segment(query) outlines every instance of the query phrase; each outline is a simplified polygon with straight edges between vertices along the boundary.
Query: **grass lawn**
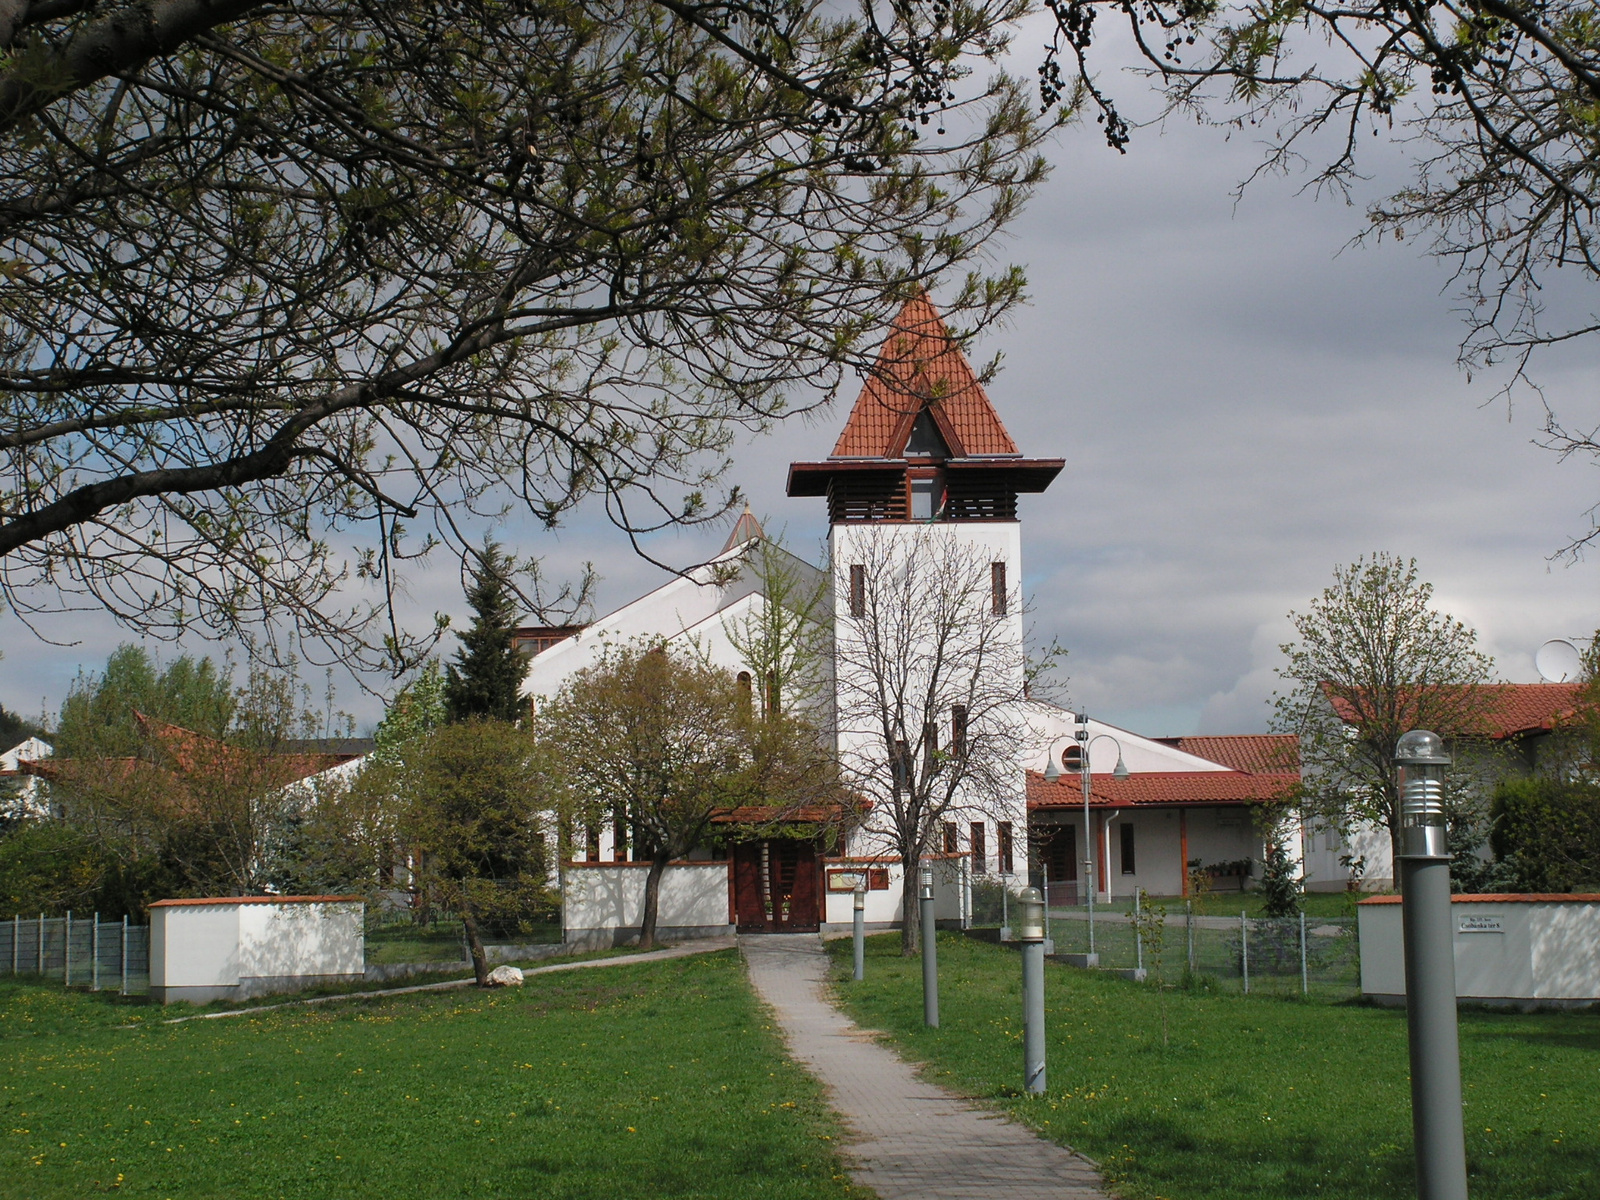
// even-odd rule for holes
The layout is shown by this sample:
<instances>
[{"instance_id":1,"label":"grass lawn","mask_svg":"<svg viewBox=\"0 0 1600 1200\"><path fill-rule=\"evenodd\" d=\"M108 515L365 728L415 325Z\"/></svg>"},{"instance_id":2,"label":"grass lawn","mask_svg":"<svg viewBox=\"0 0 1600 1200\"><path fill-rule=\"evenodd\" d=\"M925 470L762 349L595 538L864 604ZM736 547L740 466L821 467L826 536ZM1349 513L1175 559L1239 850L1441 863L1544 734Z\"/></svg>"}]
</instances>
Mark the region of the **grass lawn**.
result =
<instances>
[{"instance_id":1,"label":"grass lawn","mask_svg":"<svg viewBox=\"0 0 1600 1200\"><path fill-rule=\"evenodd\" d=\"M939 939L941 1029L923 1028L919 960L898 957L898 933L870 939L866 981L849 979L850 940L832 942L837 993L863 1027L884 1031L949 1087L997 1105L1045 1134L1097 1160L1122 1195L1139 1200L1220 1200L1331 1197L1366 1200L1415 1196L1404 1012L1371 1007L1219 993L1167 992L1165 1002L1170 1044L1163 1046L1160 999L1156 989L1053 964L1046 967L1049 1093L1021 1099L1020 959L1015 952L950 934ZM1600 1195L1600 1014L1465 1014L1461 1026L1468 1159L1473 1200L1591 1200Z\"/></svg>"},{"instance_id":2,"label":"grass lawn","mask_svg":"<svg viewBox=\"0 0 1600 1200\"><path fill-rule=\"evenodd\" d=\"M420 994L165 1026L160 1019L183 1011L34 986L0 983L0 1196L43 1200L114 1192L127 1196L234 1198L584 1197L848 1197L861 1195L846 1180L833 1146L838 1130L812 1079L785 1058L731 951L676 960L531 977L521 989Z\"/></svg>"}]
</instances>

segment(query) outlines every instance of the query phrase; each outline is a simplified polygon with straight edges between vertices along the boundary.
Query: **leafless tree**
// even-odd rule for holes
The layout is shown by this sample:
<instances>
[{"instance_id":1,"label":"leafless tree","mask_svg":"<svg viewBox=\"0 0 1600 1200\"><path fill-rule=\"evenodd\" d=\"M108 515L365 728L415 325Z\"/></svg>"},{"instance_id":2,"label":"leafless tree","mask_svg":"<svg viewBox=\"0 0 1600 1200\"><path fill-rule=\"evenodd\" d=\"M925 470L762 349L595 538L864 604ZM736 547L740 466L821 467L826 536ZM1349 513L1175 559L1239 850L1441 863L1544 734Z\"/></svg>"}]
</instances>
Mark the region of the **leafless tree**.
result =
<instances>
[{"instance_id":1,"label":"leafless tree","mask_svg":"<svg viewBox=\"0 0 1600 1200\"><path fill-rule=\"evenodd\" d=\"M1022 714L1027 680L1020 598L1012 584L998 585L990 553L959 538L959 526L875 527L850 542L854 563L835 563L835 662L840 759L846 783L869 805L863 833L904 863L902 946L910 954L917 945L916 897L918 865L937 849L942 824L989 818L1006 821L1022 810L1024 783L1021 753L1032 738Z\"/></svg>"},{"instance_id":2,"label":"leafless tree","mask_svg":"<svg viewBox=\"0 0 1600 1200\"><path fill-rule=\"evenodd\" d=\"M0 0L0 594L24 618L75 605L103 608L145 632L257 635L256 652L273 651L282 630L329 646L356 668L404 664L424 648L393 621L398 564L442 541L470 557L478 523L521 512L549 524L595 494L627 532L714 518L733 499L718 484L732 438L824 397L903 296L969 265L1042 176L1039 124L1017 83L970 70L999 55L1022 0L867 9L850 18L813 3L676 0L496 0L257 4L247 0ZM1019 275L971 273L944 302L977 329L1020 295Z\"/></svg>"}]
</instances>

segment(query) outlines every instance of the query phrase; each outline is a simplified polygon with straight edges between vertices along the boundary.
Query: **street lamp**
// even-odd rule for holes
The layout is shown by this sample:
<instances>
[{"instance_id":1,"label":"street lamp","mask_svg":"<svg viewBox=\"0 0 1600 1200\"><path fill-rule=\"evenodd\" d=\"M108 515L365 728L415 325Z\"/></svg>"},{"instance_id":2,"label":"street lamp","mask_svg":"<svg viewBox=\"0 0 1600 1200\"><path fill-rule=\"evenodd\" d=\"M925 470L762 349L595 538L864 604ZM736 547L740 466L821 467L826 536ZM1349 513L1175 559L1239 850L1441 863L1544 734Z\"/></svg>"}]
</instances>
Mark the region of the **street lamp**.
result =
<instances>
[{"instance_id":1,"label":"street lamp","mask_svg":"<svg viewBox=\"0 0 1600 1200\"><path fill-rule=\"evenodd\" d=\"M1404 935L1404 954L1418 1200L1467 1200L1467 1193L1449 866L1444 807L1445 768L1452 762L1439 736L1430 731L1414 730L1403 735L1396 744L1401 832L1399 861Z\"/></svg>"},{"instance_id":2,"label":"street lamp","mask_svg":"<svg viewBox=\"0 0 1600 1200\"><path fill-rule=\"evenodd\" d=\"M1079 749L1079 770L1081 781L1085 828L1085 850L1084 867L1087 886L1088 952L1087 966L1097 966L1094 935L1094 840L1090 817L1091 785L1090 750L1094 742L1103 739L1112 741L1117 748L1117 761L1112 774L1117 780L1127 779L1130 774L1124 762L1120 741L1112 735L1104 733L1090 736L1088 714L1083 712L1076 715L1074 739ZM1062 776L1052 746L1044 774L1047 781L1054 783ZM1048 895L1044 898L1048 906Z\"/></svg>"}]
</instances>

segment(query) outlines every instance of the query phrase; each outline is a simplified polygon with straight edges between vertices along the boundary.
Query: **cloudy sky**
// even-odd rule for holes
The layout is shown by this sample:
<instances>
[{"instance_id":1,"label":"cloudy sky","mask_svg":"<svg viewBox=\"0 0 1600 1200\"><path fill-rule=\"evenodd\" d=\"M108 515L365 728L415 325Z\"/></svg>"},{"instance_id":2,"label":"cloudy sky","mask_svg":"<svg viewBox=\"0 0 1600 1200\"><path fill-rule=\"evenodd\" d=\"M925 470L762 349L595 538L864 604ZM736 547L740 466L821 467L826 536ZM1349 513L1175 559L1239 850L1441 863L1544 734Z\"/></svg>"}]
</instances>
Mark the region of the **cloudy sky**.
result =
<instances>
[{"instance_id":1,"label":"cloudy sky","mask_svg":"<svg viewBox=\"0 0 1600 1200\"><path fill-rule=\"evenodd\" d=\"M1585 636L1599 626L1597 562L1553 560L1600 497L1600 473L1589 459L1563 462L1532 444L1543 414L1533 405L1495 403L1493 381L1469 382L1453 363L1461 330L1444 270L1411 241L1346 247L1361 226L1362 202L1401 182L1391 154L1355 207L1296 194L1300 179L1258 181L1236 204L1232 191L1261 153L1248 138L1188 126L1140 132L1126 157L1108 151L1092 126L1066 130L1049 151L1055 170L996 257L1026 266L1032 302L977 347L977 359L1003 352L1006 365L989 393L1024 453L1065 457L1068 466L1048 493L1023 499L1024 570L1039 634L1069 648L1067 694L1098 717L1150 735L1264 730L1286 614L1322 589L1334 566L1376 549L1416 557L1441 606L1472 624L1506 680L1534 681L1533 652L1546 638ZM826 528L822 502L783 496L786 463L828 454L854 390L835 409L740 447L732 478L794 549L817 559ZM57 706L79 663L94 665L126 634L93 619L50 628L69 648L42 646L10 619L1 622L0 702L31 715ZM561 531L511 539L558 575L592 559L600 573L600 611L627 601L665 578L592 515L582 514ZM1549 403L1574 425L1600 425L1592 348L1542 369ZM444 565L412 582L414 610L463 612L456 573ZM656 539L652 552L685 563L720 546L727 529ZM378 702L346 685L340 700L367 725L379 714Z\"/></svg>"}]
</instances>

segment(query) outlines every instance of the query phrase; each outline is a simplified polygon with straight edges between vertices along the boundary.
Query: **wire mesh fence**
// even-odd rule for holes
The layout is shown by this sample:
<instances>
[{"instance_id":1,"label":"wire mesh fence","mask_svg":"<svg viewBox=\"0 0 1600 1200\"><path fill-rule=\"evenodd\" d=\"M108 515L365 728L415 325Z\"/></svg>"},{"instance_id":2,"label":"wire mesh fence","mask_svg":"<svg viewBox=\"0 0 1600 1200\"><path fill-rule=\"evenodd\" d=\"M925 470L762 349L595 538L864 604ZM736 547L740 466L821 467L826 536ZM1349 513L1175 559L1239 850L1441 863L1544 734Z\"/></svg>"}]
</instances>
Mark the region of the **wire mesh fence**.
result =
<instances>
[{"instance_id":1,"label":"wire mesh fence","mask_svg":"<svg viewBox=\"0 0 1600 1200\"><path fill-rule=\"evenodd\" d=\"M1097 954L1100 969L1141 970L1170 984L1253 994L1299 994L1328 1000L1343 999L1360 992L1360 964L1357 925L1353 918L1300 915L1286 918L1199 916L1188 906L1167 905L1132 912L1096 909L1091 927L1086 906L1051 906L1049 932L1057 955Z\"/></svg>"},{"instance_id":2,"label":"wire mesh fence","mask_svg":"<svg viewBox=\"0 0 1600 1200\"><path fill-rule=\"evenodd\" d=\"M425 911L408 907L368 905L365 920L365 953L368 964L386 965L410 963L463 962L470 957L463 923L457 914L436 906ZM561 943L563 934L560 909L554 908L480 922L480 934L486 945L526 947Z\"/></svg>"},{"instance_id":3,"label":"wire mesh fence","mask_svg":"<svg viewBox=\"0 0 1600 1200\"><path fill-rule=\"evenodd\" d=\"M92 990L116 990L125 995L146 994L149 989L148 927L129 924L125 918L116 922L101 921L97 914L87 918L67 914L60 918L14 916L10 921L0 922L0 973L40 977L67 986L87 987Z\"/></svg>"}]
</instances>

